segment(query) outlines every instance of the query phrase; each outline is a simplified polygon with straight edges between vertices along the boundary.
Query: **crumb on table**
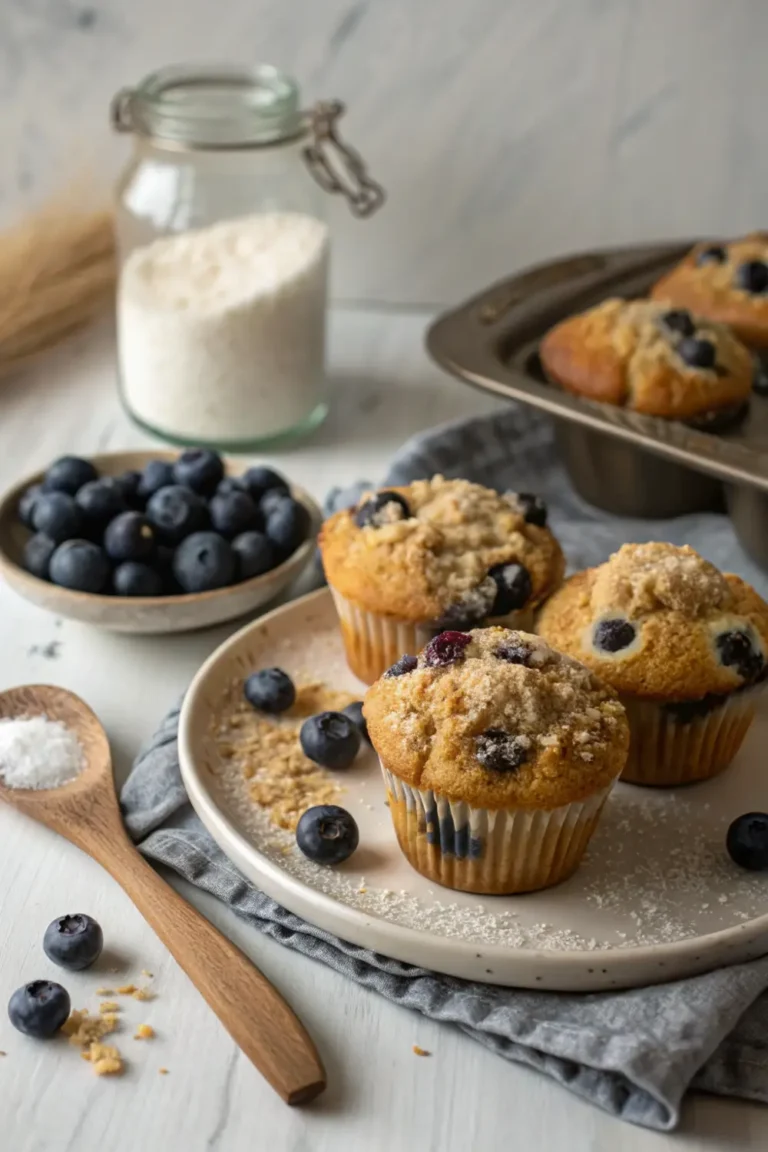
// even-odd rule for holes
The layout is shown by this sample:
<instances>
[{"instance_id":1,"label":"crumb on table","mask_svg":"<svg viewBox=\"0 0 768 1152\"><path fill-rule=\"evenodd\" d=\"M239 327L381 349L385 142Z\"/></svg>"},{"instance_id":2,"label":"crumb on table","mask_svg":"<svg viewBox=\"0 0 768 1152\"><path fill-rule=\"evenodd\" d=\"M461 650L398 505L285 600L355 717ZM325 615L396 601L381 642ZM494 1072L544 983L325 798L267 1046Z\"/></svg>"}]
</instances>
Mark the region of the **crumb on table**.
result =
<instances>
[{"instance_id":1,"label":"crumb on table","mask_svg":"<svg viewBox=\"0 0 768 1152\"><path fill-rule=\"evenodd\" d=\"M96 1075L100 1076L121 1074L124 1069L124 1065L117 1048L93 1041L87 1051L81 1053L82 1057L90 1062Z\"/></svg>"},{"instance_id":2,"label":"crumb on table","mask_svg":"<svg viewBox=\"0 0 768 1152\"><path fill-rule=\"evenodd\" d=\"M71 1044L85 1048L98 1041L115 1031L119 1024L118 1016L114 1013L108 1013L98 1016L90 1016L86 1010L73 1010L67 1020L62 1027L62 1032L67 1035Z\"/></svg>"},{"instance_id":3,"label":"crumb on table","mask_svg":"<svg viewBox=\"0 0 768 1152\"><path fill-rule=\"evenodd\" d=\"M160 1067L158 1071L160 1075L167 1075L169 1071L168 1069L164 1067Z\"/></svg>"},{"instance_id":4,"label":"crumb on table","mask_svg":"<svg viewBox=\"0 0 768 1152\"><path fill-rule=\"evenodd\" d=\"M107 1014L115 1013L120 1011L120 1006L114 1001L102 1001L99 1006L99 1011L102 1015Z\"/></svg>"},{"instance_id":5,"label":"crumb on table","mask_svg":"<svg viewBox=\"0 0 768 1152\"><path fill-rule=\"evenodd\" d=\"M413 1045L413 1052L418 1056L424 1057L428 1057L433 1054L429 1051L424 1049L417 1045Z\"/></svg>"},{"instance_id":6,"label":"crumb on table","mask_svg":"<svg viewBox=\"0 0 768 1152\"><path fill-rule=\"evenodd\" d=\"M147 1040L155 1037L155 1032L151 1025L145 1024L139 1025L133 1039L140 1040Z\"/></svg>"},{"instance_id":7,"label":"crumb on table","mask_svg":"<svg viewBox=\"0 0 768 1152\"><path fill-rule=\"evenodd\" d=\"M128 984L118 987L116 991L118 995L128 995L132 996L136 990L136 986L133 984Z\"/></svg>"}]
</instances>

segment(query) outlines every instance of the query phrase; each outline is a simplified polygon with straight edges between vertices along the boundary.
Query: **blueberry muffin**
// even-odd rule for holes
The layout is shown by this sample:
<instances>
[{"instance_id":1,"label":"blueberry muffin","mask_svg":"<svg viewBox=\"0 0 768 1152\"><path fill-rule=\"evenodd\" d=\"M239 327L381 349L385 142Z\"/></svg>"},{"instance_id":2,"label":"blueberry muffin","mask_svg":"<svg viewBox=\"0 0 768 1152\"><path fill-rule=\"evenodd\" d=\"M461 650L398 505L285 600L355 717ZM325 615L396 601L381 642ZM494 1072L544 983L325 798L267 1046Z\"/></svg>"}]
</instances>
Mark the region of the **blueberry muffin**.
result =
<instances>
[{"instance_id":1,"label":"blueberry muffin","mask_svg":"<svg viewBox=\"0 0 768 1152\"><path fill-rule=\"evenodd\" d=\"M364 494L357 508L341 511L326 521L319 538L324 570L337 606L349 665L365 683L371 683L403 653L416 651L443 628L464 630L489 622L532 626L533 611L562 581L564 566L563 551L546 525L547 509L541 500L528 494L499 493L464 480L448 480L440 476L399 488Z\"/></svg>"},{"instance_id":2,"label":"blueberry muffin","mask_svg":"<svg viewBox=\"0 0 768 1152\"><path fill-rule=\"evenodd\" d=\"M404 656L368 690L363 706L369 736L379 756L388 793L388 801L400 848L415 869L430 879L451 888L477 893L508 894L544 888L567 878L579 864L611 788L625 765L629 740L627 719L615 693L580 663L556 652L537 636L496 626L467 632L446 631L431 640L419 656Z\"/></svg>"},{"instance_id":3,"label":"blueberry muffin","mask_svg":"<svg viewBox=\"0 0 768 1152\"><path fill-rule=\"evenodd\" d=\"M632 783L667 786L690 783L716 776L732 762L754 718L757 697L764 688L768 642L768 606L752 588L736 575L722 574L690 548L661 543L626 544L603 565L574 575L541 611L536 628L550 644L586 664L617 691L627 711L632 735L629 759L622 778Z\"/></svg>"},{"instance_id":4,"label":"blueberry muffin","mask_svg":"<svg viewBox=\"0 0 768 1152\"><path fill-rule=\"evenodd\" d=\"M673 419L686 419L740 406L749 396L752 383L752 359L748 349L722 324L697 318L684 309L668 307L657 302L610 299L589 310L562 321L547 333L540 346L540 359L548 377L568 391L582 397L624 407L639 413Z\"/></svg>"},{"instance_id":5,"label":"blueberry muffin","mask_svg":"<svg viewBox=\"0 0 768 1152\"><path fill-rule=\"evenodd\" d=\"M652 298L674 308L689 308L698 315L729 326L748 346L768 350L768 233L754 233L749 236L726 243L707 242L696 245L686 257L656 283L651 292Z\"/></svg>"}]
</instances>

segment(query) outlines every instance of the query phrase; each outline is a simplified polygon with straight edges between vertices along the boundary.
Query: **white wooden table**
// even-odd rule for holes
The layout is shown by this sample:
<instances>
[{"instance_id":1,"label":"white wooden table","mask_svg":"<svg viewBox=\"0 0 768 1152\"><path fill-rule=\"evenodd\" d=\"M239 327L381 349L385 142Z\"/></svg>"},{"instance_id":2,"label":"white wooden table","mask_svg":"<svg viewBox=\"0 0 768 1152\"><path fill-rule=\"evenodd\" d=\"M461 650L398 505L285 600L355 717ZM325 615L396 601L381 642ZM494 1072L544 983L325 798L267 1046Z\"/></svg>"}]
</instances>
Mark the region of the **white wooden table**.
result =
<instances>
[{"instance_id":1,"label":"white wooden table","mask_svg":"<svg viewBox=\"0 0 768 1152\"><path fill-rule=\"evenodd\" d=\"M327 1065L329 1088L307 1111L289 1110L272 1094L115 884L75 848L4 809L0 813L0 1051L0 1149L4 1152L254 1152L263 1148L283 1152L472 1152L539 1148L546 1152L660 1152L663 1148L708 1152L768 1147L768 1109L739 1102L692 1097L680 1132L669 1137L629 1127L581 1102L540 1076L501 1060L464 1035L392 1006L334 973L259 936L213 900L182 884L183 892L244 949L285 994L312 1032ZM320 497L330 484L381 476L389 456L409 435L436 422L488 409L491 403L431 368L421 348L425 317L346 311L332 318L333 413L315 439L273 461ZM0 591L0 689L26 682L56 682L84 696L105 722L121 779L140 745L207 655L231 629L169 639L118 637L59 620L26 604L3 587ZM87 911L99 920L121 976L103 977L105 983L137 978L144 967L155 973L158 998L145 1006L127 1000L130 1023L150 1022L158 1039L140 1044L127 1026L119 1042L130 1064L123 1079L97 1079L65 1042L35 1043L16 1034L6 1020L4 1005L15 986L58 973L41 952L42 931L51 919L68 911ZM22 379L0 385L0 483L3 487L66 450L83 454L149 443L122 414L116 395L111 334L105 331L79 342ZM96 1008L98 979L88 973L65 976L75 1006ZM412 1055L414 1043L434 1054L427 1060Z\"/></svg>"}]
</instances>

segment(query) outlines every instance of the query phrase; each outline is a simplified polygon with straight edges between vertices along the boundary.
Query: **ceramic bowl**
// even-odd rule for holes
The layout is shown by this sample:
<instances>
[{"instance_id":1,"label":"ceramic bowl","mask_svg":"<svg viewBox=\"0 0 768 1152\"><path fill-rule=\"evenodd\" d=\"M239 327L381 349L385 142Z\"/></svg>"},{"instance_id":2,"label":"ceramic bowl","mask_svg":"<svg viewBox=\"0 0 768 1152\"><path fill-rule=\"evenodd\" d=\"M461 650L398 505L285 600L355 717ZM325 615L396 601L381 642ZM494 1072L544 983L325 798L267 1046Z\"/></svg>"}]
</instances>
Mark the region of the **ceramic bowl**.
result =
<instances>
[{"instance_id":1,"label":"ceramic bowl","mask_svg":"<svg viewBox=\"0 0 768 1152\"><path fill-rule=\"evenodd\" d=\"M204 593L148 598L117 597L71 591L32 576L21 565L24 544L31 533L17 519L18 504L23 491L42 480L42 472L29 477L8 491L0 503L0 570L11 587L25 599L60 616L119 632L139 634L168 634L202 629L241 617L272 601L306 566L312 558L321 517L320 509L306 491L295 486L291 488L292 496L306 508L312 518L308 538L288 559L270 572L232 586ZM178 453L159 451L136 451L96 455L91 458L100 475L118 475L132 469L141 470L151 459L176 460ZM227 475L236 476L246 471L249 463L225 461Z\"/></svg>"}]
</instances>

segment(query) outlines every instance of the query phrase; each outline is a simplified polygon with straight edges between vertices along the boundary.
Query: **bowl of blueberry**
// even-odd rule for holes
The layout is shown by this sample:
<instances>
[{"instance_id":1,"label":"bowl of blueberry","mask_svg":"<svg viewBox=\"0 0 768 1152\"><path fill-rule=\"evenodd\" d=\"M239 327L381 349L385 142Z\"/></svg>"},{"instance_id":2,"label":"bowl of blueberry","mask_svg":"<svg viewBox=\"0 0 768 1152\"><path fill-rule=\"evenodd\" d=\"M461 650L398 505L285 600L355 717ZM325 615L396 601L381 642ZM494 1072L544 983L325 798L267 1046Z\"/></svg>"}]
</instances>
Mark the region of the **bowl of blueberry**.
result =
<instances>
[{"instance_id":1,"label":"bowl of blueberry","mask_svg":"<svg viewBox=\"0 0 768 1152\"><path fill-rule=\"evenodd\" d=\"M242 616L275 598L312 559L321 513L312 498L269 467L237 465L206 449L191 449L179 454L155 452L111 453L87 459L66 455L10 491L0 503L0 572L22 597L57 614L117 631L136 633L172 633L204 628Z\"/></svg>"}]
</instances>

